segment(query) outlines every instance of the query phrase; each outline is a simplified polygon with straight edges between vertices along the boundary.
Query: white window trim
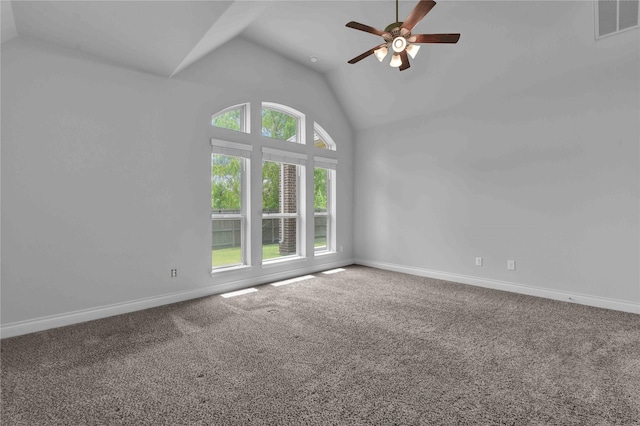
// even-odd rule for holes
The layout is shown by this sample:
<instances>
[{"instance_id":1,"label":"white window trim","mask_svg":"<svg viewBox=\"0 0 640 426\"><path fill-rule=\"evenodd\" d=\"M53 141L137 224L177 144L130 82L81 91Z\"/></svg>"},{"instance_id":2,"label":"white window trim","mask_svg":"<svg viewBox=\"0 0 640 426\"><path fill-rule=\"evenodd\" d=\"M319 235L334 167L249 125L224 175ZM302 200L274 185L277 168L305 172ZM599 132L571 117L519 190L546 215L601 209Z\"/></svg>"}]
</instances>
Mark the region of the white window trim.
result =
<instances>
[{"instance_id":1,"label":"white window trim","mask_svg":"<svg viewBox=\"0 0 640 426\"><path fill-rule=\"evenodd\" d=\"M229 156L232 156L244 158L250 158L253 146L246 144L215 139L211 139L212 153Z\"/></svg>"},{"instance_id":2,"label":"white window trim","mask_svg":"<svg viewBox=\"0 0 640 426\"><path fill-rule=\"evenodd\" d=\"M337 170L338 161L337 159L315 156L314 157L314 167L319 168L323 168L333 170Z\"/></svg>"},{"instance_id":3,"label":"white window trim","mask_svg":"<svg viewBox=\"0 0 640 426\"><path fill-rule=\"evenodd\" d=\"M223 273L227 272L242 271L249 271L253 269L253 267L249 265L243 264L236 264L238 265L233 265L214 268L211 269L210 274L212 276Z\"/></svg>"},{"instance_id":4,"label":"white window trim","mask_svg":"<svg viewBox=\"0 0 640 426\"><path fill-rule=\"evenodd\" d=\"M240 131L211 126L210 140L213 153L230 156L244 158L243 183L244 245L243 255L245 264L219 267L212 270L212 274L225 273L233 274L233 271L278 267L285 264L309 261L316 257L337 254L339 245L338 237L336 233L336 210L337 192L336 171L338 167L337 144L320 124L294 108L278 103L255 99L251 101L229 106L212 115L212 119L233 110L240 109ZM298 198L297 213L262 213L260 209L261 197L261 180L258 175L262 161L299 165L298 176L297 194ZM261 223L263 219L283 219L296 217L297 227L297 254L264 260L260 254L262 245ZM289 141L296 144L282 144L279 139L262 136L261 125L261 113L263 109L271 109L294 117L297 122L296 135ZM314 186L308 181L313 179L314 166L330 171L331 186L327 189L333 192L328 201L327 212L315 213L313 207L313 192L308 193ZM313 226L309 223L314 221L316 217L329 217L328 226L327 250L316 251L313 241L314 237ZM315 147L315 133L325 142L325 146ZM224 214L219 219L237 219L240 215Z\"/></svg>"},{"instance_id":5,"label":"white window trim","mask_svg":"<svg viewBox=\"0 0 640 426\"><path fill-rule=\"evenodd\" d=\"M595 36L595 40L599 40L607 37L625 32L631 30L640 28L640 9L639 11L638 24L624 29L619 29L620 21L620 0L616 0L616 30L610 33L600 35L599 20L599 0L593 0L594 8L594 14Z\"/></svg>"},{"instance_id":6,"label":"white window trim","mask_svg":"<svg viewBox=\"0 0 640 426\"><path fill-rule=\"evenodd\" d=\"M244 217L241 213L239 214L216 214L212 212L212 219L223 220L244 219Z\"/></svg>"},{"instance_id":7,"label":"white window trim","mask_svg":"<svg viewBox=\"0 0 640 426\"><path fill-rule=\"evenodd\" d=\"M267 147L262 148L263 157L263 161L266 161L282 163L306 166L307 158L308 158L307 154L300 153L283 150L275 149Z\"/></svg>"},{"instance_id":8,"label":"white window trim","mask_svg":"<svg viewBox=\"0 0 640 426\"><path fill-rule=\"evenodd\" d=\"M285 263L296 262L306 261L309 259L301 255L291 255L289 256L285 256L264 260L262 266L265 268L273 267L274 266Z\"/></svg>"},{"instance_id":9,"label":"white window trim","mask_svg":"<svg viewBox=\"0 0 640 426\"><path fill-rule=\"evenodd\" d=\"M250 145L227 141L211 139L211 155L215 154L236 157L241 159L241 213L219 214L215 214L213 208L211 214L211 221L218 220L225 220L241 219L241 243L240 247L241 251L241 262L236 264L217 266L211 266L211 274L223 271L242 269L251 267L250 249L251 245L250 219L249 215L250 195L250 185L249 181L250 159L251 152L253 147Z\"/></svg>"},{"instance_id":10,"label":"white window trim","mask_svg":"<svg viewBox=\"0 0 640 426\"><path fill-rule=\"evenodd\" d=\"M297 213L262 213L263 217L271 219L282 219L299 218L301 214Z\"/></svg>"},{"instance_id":11,"label":"white window trim","mask_svg":"<svg viewBox=\"0 0 640 426\"><path fill-rule=\"evenodd\" d=\"M337 252L335 243L337 236L335 231L336 203L336 186L334 182L335 178L338 161L335 159L320 157L314 157L314 168L321 168L327 170L327 183L328 187L327 192L327 212L313 212L314 228L315 233L315 217L327 217L327 229L326 244L324 248L316 248L314 245L314 255L328 254ZM313 237L315 242L315 235Z\"/></svg>"},{"instance_id":12,"label":"white window trim","mask_svg":"<svg viewBox=\"0 0 640 426\"><path fill-rule=\"evenodd\" d=\"M250 103L242 103L240 104L234 105L226 108L212 115L211 119L212 121L216 117L237 109L240 109L240 130L237 132L246 133L251 133L250 126L251 118L250 109ZM227 130L236 131L232 129L227 129L223 127L213 126L213 127Z\"/></svg>"},{"instance_id":13,"label":"white window trim","mask_svg":"<svg viewBox=\"0 0 640 426\"><path fill-rule=\"evenodd\" d=\"M337 147L334 141L333 140L324 129L321 125L316 122L314 122L314 132L318 134L318 135L328 146L326 149L333 151L336 151ZM318 149L323 149L321 148L315 148Z\"/></svg>"},{"instance_id":14,"label":"white window trim","mask_svg":"<svg viewBox=\"0 0 640 426\"><path fill-rule=\"evenodd\" d=\"M274 163L296 165L297 182L296 187L296 198L297 202L296 209L297 213L262 213L261 219L296 219L296 254L268 259L262 259L262 265L268 265L298 259L305 259L303 244L301 243L305 240L302 236L303 224L303 218L301 201L301 168L305 166L307 155L303 154L263 147L263 161L276 162ZM284 158L283 162L276 158ZM274 159L270 159L272 155Z\"/></svg>"}]
</instances>

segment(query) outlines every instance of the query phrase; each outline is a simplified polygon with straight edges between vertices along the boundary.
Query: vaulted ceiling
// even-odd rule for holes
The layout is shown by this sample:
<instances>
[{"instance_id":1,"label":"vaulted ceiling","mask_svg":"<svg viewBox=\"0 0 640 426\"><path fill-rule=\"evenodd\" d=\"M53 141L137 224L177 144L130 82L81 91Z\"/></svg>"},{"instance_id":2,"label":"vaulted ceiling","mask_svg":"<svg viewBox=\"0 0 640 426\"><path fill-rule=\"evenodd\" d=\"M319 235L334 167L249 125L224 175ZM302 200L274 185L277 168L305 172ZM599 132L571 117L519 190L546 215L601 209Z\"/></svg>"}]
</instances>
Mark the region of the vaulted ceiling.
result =
<instances>
[{"instance_id":1,"label":"vaulted ceiling","mask_svg":"<svg viewBox=\"0 0 640 426\"><path fill-rule=\"evenodd\" d=\"M169 78L235 37L242 37L324 75L355 129L389 124L407 117L422 116L456 106L472 96L481 96L489 100L496 96L510 96L552 78L594 66L605 61L624 61L629 53L629 37L594 40L594 6L589 1L462 1L442 0L413 30L418 33L462 33L459 44L423 45L409 70L401 72L372 56L354 65L347 64L348 60L380 43L380 37L344 27L352 19L381 29L395 21L395 4L393 0L191 1L2 1L2 43L17 37L40 39L84 52L121 66ZM401 0L399 7L400 20L404 20L418 0ZM317 62L310 62L310 56L317 56Z\"/></svg>"}]
</instances>

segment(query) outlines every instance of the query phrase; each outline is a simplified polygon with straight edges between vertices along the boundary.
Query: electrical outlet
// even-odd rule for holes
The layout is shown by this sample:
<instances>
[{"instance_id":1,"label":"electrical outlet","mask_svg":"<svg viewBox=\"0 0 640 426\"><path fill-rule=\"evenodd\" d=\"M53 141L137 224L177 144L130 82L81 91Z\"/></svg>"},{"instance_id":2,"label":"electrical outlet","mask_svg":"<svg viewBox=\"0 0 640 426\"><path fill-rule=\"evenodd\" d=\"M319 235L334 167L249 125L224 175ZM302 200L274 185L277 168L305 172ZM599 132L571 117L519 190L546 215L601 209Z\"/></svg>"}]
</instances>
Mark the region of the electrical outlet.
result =
<instances>
[{"instance_id":1,"label":"electrical outlet","mask_svg":"<svg viewBox=\"0 0 640 426\"><path fill-rule=\"evenodd\" d=\"M482 266L482 257L476 257L475 261L475 265L478 266Z\"/></svg>"},{"instance_id":2,"label":"electrical outlet","mask_svg":"<svg viewBox=\"0 0 640 426\"><path fill-rule=\"evenodd\" d=\"M339 252L343 252L343 245L340 245L339 248Z\"/></svg>"},{"instance_id":3,"label":"electrical outlet","mask_svg":"<svg viewBox=\"0 0 640 426\"><path fill-rule=\"evenodd\" d=\"M514 271L516 269L515 264L515 260L508 260L507 263L507 269L510 270Z\"/></svg>"},{"instance_id":4,"label":"electrical outlet","mask_svg":"<svg viewBox=\"0 0 640 426\"><path fill-rule=\"evenodd\" d=\"M171 277L177 277L177 269L171 269Z\"/></svg>"}]
</instances>

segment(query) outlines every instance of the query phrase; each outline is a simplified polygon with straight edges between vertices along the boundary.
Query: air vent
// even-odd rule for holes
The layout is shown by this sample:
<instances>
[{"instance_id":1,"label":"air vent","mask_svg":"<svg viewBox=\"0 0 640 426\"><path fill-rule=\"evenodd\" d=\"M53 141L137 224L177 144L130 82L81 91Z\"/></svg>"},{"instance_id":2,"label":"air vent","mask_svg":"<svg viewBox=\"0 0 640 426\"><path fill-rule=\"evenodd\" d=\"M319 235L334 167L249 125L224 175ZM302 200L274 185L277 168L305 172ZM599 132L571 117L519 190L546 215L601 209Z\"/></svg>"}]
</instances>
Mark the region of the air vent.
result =
<instances>
[{"instance_id":1,"label":"air vent","mask_svg":"<svg viewBox=\"0 0 640 426\"><path fill-rule=\"evenodd\" d=\"M596 0L595 5L595 22L596 26L595 31L595 35L596 39L634 28L638 28L639 24L639 0Z\"/></svg>"}]
</instances>

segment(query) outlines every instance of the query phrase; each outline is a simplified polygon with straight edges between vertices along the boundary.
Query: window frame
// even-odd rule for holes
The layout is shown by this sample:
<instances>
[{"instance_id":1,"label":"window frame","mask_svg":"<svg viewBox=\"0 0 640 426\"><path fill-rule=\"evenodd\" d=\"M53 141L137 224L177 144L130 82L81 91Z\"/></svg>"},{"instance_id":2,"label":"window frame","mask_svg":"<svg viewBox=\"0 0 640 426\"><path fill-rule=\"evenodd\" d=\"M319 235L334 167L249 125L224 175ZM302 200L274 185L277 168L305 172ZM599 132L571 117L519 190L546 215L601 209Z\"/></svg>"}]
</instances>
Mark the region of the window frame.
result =
<instances>
[{"instance_id":1,"label":"window frame","mask_svg":"<svg viewBox=\"0 0 640 426\"><path fill-rule=\"evenodd\" d=\"M288 142L304 145L306 144L306 137L305 133L306 125L305 114L293 108L281 104L265 101L261 102L261 114L264 109L268 109L288 115L296 119L296 134L288 139L284 140L262 135L262 114L261 117L261 128L260 133L261 137L275 141Z\"/></svg>"},{"instance_id":2,"label":"window frame","mask_svg":"<svg viewBox=\"0 0 640 426\"><path fill-rule=\"evenodd\" d=\"M305 257L306 251L304 245L305 238L302 232L305 228L305 216L304 211L305 195L302 189L304 185L304 176L307 159L307 155L299 153L270 148L268 147L262 147L262 169L265 162L271 162L280 164L281 176L283 172L282 165L294 165L296 168L296 213L286 213L282 212L274 213L268 213L262 212L261 217L261 221L268 219L277 219L281 220L280 231L281 234L283 229L284 219L296 219L296 253L268 259L262 259L262 264L266 265ZM283 178L281 177L279 191L283 191ZM284 207L280 204L280 211Z\"/></svg>"},{"instance_id":3,"label":"window frame","mask_svg":"<svg viewBox=\"0 0 640 426\"><path fill-rule=\"evenodd\" d=\"M638 12L637 22L636 25L620 29L620 0L614 0L616 4L616 30L605 34L600 34L600 14L599 5L601 0L594 0L594 14L595 36L596 41L607 37L627 31L640 28L640 9Z\"/></svg>"},{"instance_id":4,"label":"window frame","mask_svg":"<svg viewBox=\"0 0 640 426\"><path fill-rule=\"evenodd\" d=\"M314 121L314 148L316 149L330 151L336 151L336 145L332 138L328 134L320 124ZM316 133L318 135L319 139L323 141L327 145L326 148L315 147L315 137Z\"/></svg>"},{"instance_id":5,"label":"window frame","mask_svg":"<svg viewBox=\"0 0 640 426\"><path fill-rule=\"evenodd\" d=\"M225 108L211 116L211 126L218 129L222 129L229 130L235 132L247 133L247 134L251 133L250 125L251 121L250 107L250 103L243 103L235 105ZM240 111L240 130L231 129L214 125L213 121L216 117L221 116L229 112L233 111L239 109Z\"/></svg>"},{"instance_id":6,"label":"window frame","mask_svg":"<svg viewBox=\"0 0 640 426\"><path fill-rule=\"evenodd\" d=\"M325 129L315 121L307 118L305 114L289 106L273 102L254 99L250 102L229 106L212 115L212 125L215 117L239 109L240 131L211 125L210 137L216 140L224 140L225 147L231 149L220 154L234 156L233 144L254 148L240 151L244 153L242 218L237 214L212 216L212 224L214 219L240 219L242 230L242 264L212 267L211 272L232 271L241 268L268 267L278 265L275 270L286 269L284 263L312 260L317 256L338 253L339 243L337 233L337 145ZM296 184L297 213L262 213L263 193L262 164L265 160L283 164L296 164ZM275 237L272 241L263 225L263 220L272 218L281 220L294 218L296 223L296 253L264 259L263 240L275 242ZM296 118L296 135L287 141L262 135L262 109L270 109ZM315 167L330 169L328 179L327 212L314 212L314 175ZM315 249L315 221L317 216L327 216L327 245L319 250ZM320 148L315 146L315 134L325 142ZM283 253L289 253L288 247L283 247ZM293 142L295 146L280 142ZM267 257L273 253L267 252Z\"/></svg>"},{"instance_id":7,"label":"window frame","mask_svg":"<svg viewBox=\"0 0 640 426\"><path fill-rule=\"evenodd\" d=\"M251 266L251 243L250 220L249 216L250 208L250 198L251 194L250 187L251 154L253 147L250 145L226 141L215 139L211 139L211 156L216 155L221 155L240 159L240 177L241 181L240 200L240 213L232 213L216 214L213 208L211 210L211 233L213 239L213 222L216 220L235 220L240 219L240 263L217 266L213 266L213 252L212 254L211 273L249 267Z\"/></svg>"},{"instance_id":8,"label":"window frame","mask_svg":"<svg viewBox=\"0 0 640 426\"><path fill-rule=\"evenodd\" d=\"M318 255L332 253L336 252L336 208L336 174L338 161L336 159L314 156L314 169L324 169L327 173L327 194L326 192L327 203L326 212L315 212L315 207L313 211L314 228L313 242L314 240L314 254ZM326 244L324 248L319 247L315 247L315 217L327 217ZM314 189L314 197L315 195L315 187ZM315 178L314 183L315 186Z\"/></svg>"}]
</instances>

